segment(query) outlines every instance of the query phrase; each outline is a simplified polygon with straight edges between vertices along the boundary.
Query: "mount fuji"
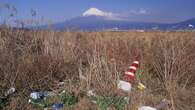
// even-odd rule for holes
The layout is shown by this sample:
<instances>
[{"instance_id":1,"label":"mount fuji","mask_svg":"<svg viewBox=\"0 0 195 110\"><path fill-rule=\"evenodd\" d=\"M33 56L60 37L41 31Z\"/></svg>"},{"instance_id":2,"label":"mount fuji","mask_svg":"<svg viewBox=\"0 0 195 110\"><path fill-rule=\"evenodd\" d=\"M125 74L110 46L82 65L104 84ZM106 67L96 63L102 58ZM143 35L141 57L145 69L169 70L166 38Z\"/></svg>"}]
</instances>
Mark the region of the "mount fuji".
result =
<instances>
[{"instance_id":1,"label":"mount fuji","mask_svg":"<svg viewBox=\"0 0 195 110\"><path fill-rule=\"evenodd\" d=\"M192 19L177 23L168 24L156 23L137 22L133 22L127 19L122 18L117 14L110 12L105 12L96 8L90 8L79 16L71 19L64 22L60 22L55 24L52 24L51 27L56 30L73 30L92 31L100 31L109 30L114 31L133 30L190 30L195 29L195 19ZM41 26L41 28L46 28L49 26Z\"/></svg>"},{"instance_id":2,"label":"mount fuji","mask_svg":"<svg viewBox=\"0 0 195 110\"><path fill-rule=\"evenodd\" d=\"M110 13L104 12L96 8L91 8L89 9L82 14L82 16L100 16L105 17L112 16L112 13Z\"/></svg>"}]
</instances>

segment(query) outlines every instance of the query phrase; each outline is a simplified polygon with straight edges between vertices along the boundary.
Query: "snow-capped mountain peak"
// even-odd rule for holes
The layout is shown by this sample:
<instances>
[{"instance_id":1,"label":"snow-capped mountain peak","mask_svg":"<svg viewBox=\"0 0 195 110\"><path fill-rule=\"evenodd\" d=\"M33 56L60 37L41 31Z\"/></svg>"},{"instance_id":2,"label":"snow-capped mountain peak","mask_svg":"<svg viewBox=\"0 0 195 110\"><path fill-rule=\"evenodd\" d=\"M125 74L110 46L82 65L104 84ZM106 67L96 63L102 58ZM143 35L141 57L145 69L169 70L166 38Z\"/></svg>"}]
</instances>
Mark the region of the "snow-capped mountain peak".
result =
<instances>
[{"instance_id":1,"label":"snow-capped mountain peak","mask_svg":"<svg viewBox=\"0 0 195 110\"><path fill-rule=\"evenodd\" d=\"M102 16L107 17L108 16L112 16L112 13L106 12L104 12L96 8L91 8L89 9L82 14L84 16Z\"/></svg>"}]
</instances>

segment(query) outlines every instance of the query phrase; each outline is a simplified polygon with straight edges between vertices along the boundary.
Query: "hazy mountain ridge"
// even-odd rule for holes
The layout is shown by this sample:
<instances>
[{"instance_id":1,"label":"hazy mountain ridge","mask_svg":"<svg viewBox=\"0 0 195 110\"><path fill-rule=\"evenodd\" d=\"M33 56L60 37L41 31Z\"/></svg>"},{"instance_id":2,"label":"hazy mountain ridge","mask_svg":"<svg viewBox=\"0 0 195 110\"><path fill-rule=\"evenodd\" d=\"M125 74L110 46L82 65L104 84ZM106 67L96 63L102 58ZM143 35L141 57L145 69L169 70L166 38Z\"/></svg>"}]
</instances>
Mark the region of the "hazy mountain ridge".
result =
<instances>
[{"instance_id":1,"label":"hazy mountain ridge","mask_svg":"<svg viewBox=\"0 0 195 110\"><path fill-rule=\"evenodd\" d=\"M118 19L114 19L115 15L109 12L104 12L98 9L94 8L90 8L89 10L85 11L82 15L60 23L52 24L51 27L57 30L72 29L76 29L86 31L95 31L110 30L114 29L115 30L154 30L184 30L195 29L195 18L180 22L176 23L169 24L155 23L138 22L134 22L126 20ZM42 28L47 28L47 26L43 26Z\"/></svg>"},{"instance_id":2,"label":"hazy mountain ridge","mask_svg":"<svg viewBox=\"0 0 195 110\"><path fill-rule=\"evenodd\" d=\"M182 22L171 24L153 23L138 22L122 21L109 20L103 19L100 17L93 16L90 16L86 17L80 17L74 18L70 20L64 22L58 23L51 25L54 29L60 30L69 29L76 29L93 31L94 30L103 30L115 28L116 30L116 28L120 30L130 30L135 29L152 30L179 30L194 29L195 23L195 18L193 22L192 23L192 19L189 23L189 20ZM45 25L44 27L46 27Z\"/></svg>"}]
</instances>

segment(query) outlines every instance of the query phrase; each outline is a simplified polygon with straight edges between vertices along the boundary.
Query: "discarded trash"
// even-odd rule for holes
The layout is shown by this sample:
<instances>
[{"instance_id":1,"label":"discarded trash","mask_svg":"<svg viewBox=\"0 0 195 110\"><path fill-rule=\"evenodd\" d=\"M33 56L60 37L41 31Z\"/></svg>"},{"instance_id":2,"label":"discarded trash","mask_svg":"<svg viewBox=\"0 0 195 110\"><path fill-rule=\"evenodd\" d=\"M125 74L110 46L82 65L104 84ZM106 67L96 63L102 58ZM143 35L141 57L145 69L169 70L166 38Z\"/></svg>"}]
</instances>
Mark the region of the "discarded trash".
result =
<instances>
[{"instance_id":1,"label":"discarded trash","mask_svg":"<svg viewBox=\"0 0 195 110\"><path fill-rule=\"evenodd\" d=\"M30 95L31 98L36 100L39 99L40 99L40 95L39 92L32 92Z\"/></svg>"},{"instance_id":2,"label":"discarded trash","mask_svg":"<svg viewBox=\"0 0 195 110\"><path fill-rule=\"evenodd\" d=\"M96 100L97 102L97 97L93 90L89 90L87 93L87 95L91 100L92 102L96 104L97 103Z\"/></svg>"},{"instance_id":3,"label":"discarded trash","mask_svg":"<svg viewBox=\"0 0 195 110\"><path fill-rule=\"evenodd\" d=\"M63 107L63 103L54 103L51 108L53 109L51 110L61 110Z\"/></svg>"},{"instance_id":4,"label":"discarded trash","mask_svg":"<svg viewBox=\"0 0 195 110\"><path fill-rule=\"evenodd\" d=\"M77 97L72 93L68 92L64 90L60 93L56 94L53 92L48 91L32 92L30 95L29 103L31 103L34 107L39 108L46 110L48 109L51 110L49 109L55 110L59 110L65 106L71 106L78 102L78 97ZM58 99L61 103L56 103L51 101L53 101L53 97L54 99Z\"/></svg>"},{"instance_id":5,"label":"discarded trash","mask_svg":"<svg viewBox=\"0 0 195 110\"><path fill-rule=\"evenodd\" d=\"M16 90L14 87L12 87L5 93L5 97L6 97L14 93Z\"/></svg>"},{"instance_id":6,"label":"discarded trash","mask_svg":"<svg viewBox=\"0 0 195 110\"><path fill-rule=\"evenodd\" d=\"M147 88L146 87L146 86L141 83L138 83L138 86L137 86L140 91L141 89L141 91Z\"/></svg>"},{"instance_id":7,"label":"discarded trash","mask_svg":"<svg viewBox=\"0 0 195 110\"><path fill-rule=\"evenodd\" d=\"M30 98L31 98L35 100L42 99L45 97L51 96L55 96L56 94L56 93L48 91L41 91L39 92L33 92L30 94Z\"/></svg>"},{"instance_id":8,"label":"discarded trash","mask_svg":"<svg viewBox=\"0 0 195 110\"><path fill-rule=\"evenodd\" d=\"M141 107L137 109L139 110L158 110L156 108L148 106L141 106Z\"/></svg>"},{"instance_id":9,"label":"discarded trash","mask_svg":"<svg viewBox=\"0 0 195 110\"><path fill-rule=\"evenodd\" d=\"M121 80L118 82L118 88L124 91L125 92L131 92L131 83Z\"/></svg>"},{"instance_id":10,"label":"discarded trash","mask_svg":"<svg viewBox=\"0 0 195 110\"><path fill-rule=\"evenodd\" d=\"M16 90L14 87L12 87L3 94L2 95L1 97L0 95L0 110L4 108L8 103L9 101L10 95L14 94Z\"/></svg>"},{"instance_id":11,"label":"discarded trash","mask_svg":"<svg viewBox=\"0 0 195 110\"><path fill-rule=\"evenodd\" d=\"M156 106L157 107L144 106L139 107L138 110L159 110L164 108L168 106L169 102L168 100L164 99L160 102L161 103Z\"/></svg>"},{"instance_id":12,"label":"discarded trash","mask_svg":"<svg viewBox=\"0 0 195 110\"><path fill-rule=\"evenodd\" d=\"M62 81L63 82L59 82L58 85L58 86L62 86L66 83Z\"/></svg>"},{"instance_id":13,"label":"discarded trash","mask_svg":"<svg viewBox=\"0 0 195 110\"><path fill-rule=\"evenodd\" d=\"M66 92L64 89L60 94L62 94Z\"/></svg>"},{"instance_id":14,"label":"discarded trash","mask_svg":"<svg viewBox=\"0 0 195 110\"><path fill-rule=\"evenodd\" d=\"M131 85L130 81L131 83L134 79L136 71L139 65L139 61L134 61L129 67L125 73L124 72L124 76L122 80L119 80L118 85L118 89L120 89L124 91L125 92L131 92Z\"/></svg>"},{"instance_id":15,"label":"discarded trash","mask_svg":"<svg viewBox=\"0 0 195 110\"><path fill-rule=\"evenodd\" d=\"M60 110L64 108L64 107L71 106L77 103L78 103L78 97L73 94L75 93L59 90L63 92L57 92L57 94L53 93L55 92L43 91L37 92L33 92L30 94L30 98L29 102L32 104L42 108L44 108L44 110L51 110L49 109L56 110ZM114 96L109 97L99 96L95 94L93 90L89 90L86 94L87 94L87 98L98 106L100 110L106 110L110 107L114 107L117 110L124 110L126 106L129 102L129 97L122 97L114 95ZM125 73L124 74L123 79L119 80L117 85L119 90L120 89L123 90L125 92L131 92L132 86L131 82L132 83L135 77L135 74L139 65L139 63L138 61L134 61L129 67ZM163 100L160 104L154 107L148 106L141 106L137 109L140 110L159 110L167 106L169 102L167 100ZM146 86L140 82L141 83L138 83L137 87L139 90L143 90L146 89ZM13 93L15 92L15 88L10 88L7 93L8 95ZM51 102L51 100L49 100L54 98L56 99L61 103ZM64 84L64 82L60 82L59 81L58 86L63 86ZM80 75L82 79L86 79L82 77L85 77L81 75ZM1 104L1 100L0 99L0 104Z\"/></svg>"},{"instance_id":16,"label":"discarded trash","mask_svg":"<svg viewBox=\"0 0 195 110\"><path fill-rule=\"evenodd\" d=\"M30 94L30 98L34 99L35 100L42 99L47 96L48 96L48 92L44 91L45 92L33 92Z\"/></svg>"},{"instance_id":17,"label":"discarded trash","mask_svg":"<svg viewBox=\"0 0 195 110\"><path fill-rule=\"evenodd\" d=\"M126 103L128 104L130 100L130 97L124 97L124 101L128 102Z\"/></svg>"},{"instance_id":18,"label":"discarded trash","mask_svg":"<svg viewBox=\"0 0 195 110\"><path fill-rule=\"evenodd\" d=\"M94 90L90 90L87 92L87 96L96 96L96 94L92 91Z\"/></svg>"},{"instance_id":19,"label":"discarded trash","mask_svg":"<svg viewBox=\"0 0 195 110\"><path fill-rule=\"evenodd\" d=\"M32 92L30 95L29 103L30 103L34 106L39 108L43 108L48 106L49 104L49 102L47 98L49 96L54 94L51 92L45 91L41 91L39 92Z\"/></svg>"},{"instance_id":20,"label":"discarded trash","mask_svg":"<svg viewBox=\"0 0 195 110\"><path fill-rule=\"evenodd\" d=\"M14 94L16 90L14 87L11 87L7 92L6 91L2 97L0 97L0 109L1 109L7 105L9 97L10 97L10 95Z\"/></svg>"}]
</instances>

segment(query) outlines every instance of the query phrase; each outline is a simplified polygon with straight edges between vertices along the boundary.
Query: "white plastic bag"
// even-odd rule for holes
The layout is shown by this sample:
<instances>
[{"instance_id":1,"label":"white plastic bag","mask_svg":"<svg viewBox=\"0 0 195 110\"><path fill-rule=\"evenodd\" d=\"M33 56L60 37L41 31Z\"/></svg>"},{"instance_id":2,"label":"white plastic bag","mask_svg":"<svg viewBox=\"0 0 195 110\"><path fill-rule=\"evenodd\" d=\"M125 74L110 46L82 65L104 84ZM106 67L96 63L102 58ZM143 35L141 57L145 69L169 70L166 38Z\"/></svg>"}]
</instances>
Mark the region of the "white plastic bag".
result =
<instances>
[{"instance_id":1,"label":"white plastic bag","mask_svg":"<svg viewBox=\"0 0 195 110\"><path fill-rule=\"evenodd\" d=\"M125 92L131 92L131 87L132 89L131 83L121 80L119 80L118 85L118 89L120 89L124 91Z\"/></svg>"}]
</instances>

